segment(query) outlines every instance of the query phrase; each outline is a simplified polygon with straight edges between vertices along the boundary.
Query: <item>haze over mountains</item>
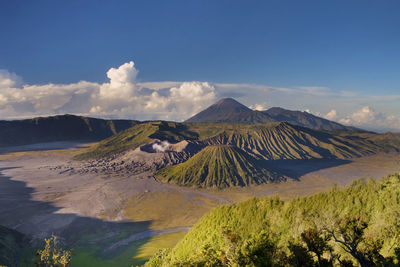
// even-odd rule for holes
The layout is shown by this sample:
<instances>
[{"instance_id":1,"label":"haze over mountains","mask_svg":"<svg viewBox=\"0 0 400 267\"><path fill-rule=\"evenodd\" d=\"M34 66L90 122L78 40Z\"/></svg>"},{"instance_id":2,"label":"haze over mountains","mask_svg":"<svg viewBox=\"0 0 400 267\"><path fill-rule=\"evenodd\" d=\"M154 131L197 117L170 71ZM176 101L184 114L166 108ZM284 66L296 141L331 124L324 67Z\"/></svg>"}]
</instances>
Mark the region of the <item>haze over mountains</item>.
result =
<instances>
[{"instance_id":1,"label":"haze over mountains","mask_svg":"<svg viewBox=\"0 0 400 267\"><path fill-rule=\"evenodd\" d=\"M31 119L8 121L0 121L0 147L5 146L22 145L46 142L63 141L98 141L104 139L133 126L137 124L137 121L129 120L108 120L85 117L66 114L67 115L62 115L46 117L39 117Z\"/></svg>"}]
</instances>

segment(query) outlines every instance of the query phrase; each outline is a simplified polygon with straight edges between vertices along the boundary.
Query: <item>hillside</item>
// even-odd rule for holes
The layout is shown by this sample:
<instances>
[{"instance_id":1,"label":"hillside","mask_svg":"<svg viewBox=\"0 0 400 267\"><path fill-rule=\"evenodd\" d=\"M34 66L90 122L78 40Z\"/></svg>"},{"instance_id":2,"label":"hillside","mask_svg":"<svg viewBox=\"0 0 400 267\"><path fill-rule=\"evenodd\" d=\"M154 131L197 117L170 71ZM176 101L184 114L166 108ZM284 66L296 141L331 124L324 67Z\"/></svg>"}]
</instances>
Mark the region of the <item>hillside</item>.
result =
<instances>
[{"instance_id":1,"label":"hillside","mask_svg":"<svg viewBox=\"0 0 400 267\"><path fill-rule=\"evenodd\" d=\"M5 227L0 225L0 266L12 266L16 263L18 254L20 254L21 249L29 244L29 239L23 234L11 229Z\"/></svg>"},{"instance_id":2,"label":"hillside","mask_svg":"<svg viewBox=\"0 0 400 267\"><path fill-rule=\"evenodd\" d=\"M262 111L263 114L267 114L276 121L282 121L290 123L294 125L305 127L312 129L332 132L351 131L349 132L356 131L362 131L362 130L347 126L319 117L307 112L297 111L293 111L285 109L278 107L273 107L265 111Z\"/></svg>"},{"instance_id":3,"label":"hillside","mask_svg":"<svg viewBox=\"0 0 400 267\"><path fill-rule=\"evenodd\" d=\"M333 132L338 132L347 131L351 132L358 131L363 131L353 127L345 126L338 123L321 118L306 112L286 110L278 107L274 107L264 111L260 111L252 110L242 104L231 98L225 98L220 100L206 109L186 120L186 122L212 122L223 123L221 122L235 123L262 124L272 122L287 122L291 124L309 128L315 130Z\"/></svg>"},{"instance_id":4,"label":"hillside","mask_svg":"<svg viewBox=\"0 0 400 267\"><path fill-rule=\"evenodd\" d=\"M390 152L394 150L395 149L396 151L400 151L400 133L396 133L388 132L383 134L365 133L342 133L341 135L349 139L360 139L369 140L380 146L383 151Z\"/></svg>"},{"instance_id":5,"label":"hillside","mask_svg":"<svg viewBox=\"0 0 400 267\"><path fill-rule=\"evenodd\" d=\"M285 122L262 125L257 125L245 127L240 127L232 130L228 129L218 134L203 141L205 143L211 145L222 144L227 145L236 146L257 157L269 160L288 159L334 158L342 159L347 158L358 157L374 153L380 150L379 146L367 140L359 138L350 139L289 124Z\"/></svg>"},{"instance_id":6,"label":"hillside","mask_svg":"<svg viewBox=\"0 0 400 267\"><path fill-rule=\"evenodd\" d=\"M400 225L398 221L400 206L400 175L396 174L379 181L359 179L343 189L333 188L328 192L295 199L285 202L277 198L253 199L234 205L220 206L204 216L172 250L164 250L151 259L145 266L203 266L207 263L212 266L279 266L356 266L356 262L361 262L365 266L398 266L400 258ZM354 250L345 251L347 244L353 244Z\"/></svg>"},{"instance_id":7,"label":"hillside","mask_svg":"<svg viewBox=\"0 0 400 267\"><path fill-rule=\"evenodd\" d=\"M203 187L210 187L223 188L231 186L242 186L255 185L284 179L284 177L279 175L275 172L268 170L268 162L257 160L238 148L233 146L217 145L219 146L208 146L185 162L175 166L167 167L159 171L155 175L156 178L164 182L186 186Z\"/></svg>"},{"instance_id":8,"label":"hillside","mask_svg":"<svg viewBox=\"0 0 400 267\"><path fill-rule=\"evenodd\" d=\"M178 123L158 121L160 122L149 122L138 124L109 138L102 141L93 147L85 151L77 156L76 159L85 159L98 158L112 156L133 149L157 139L164 141L165 140L175 143L184 140L191 140L199 138L196 133L190 131L186 125Z\"/></svg>"},{"instance_id":9,"label":"hillside","mask_svg":"<svg viewBox=\"0 0 400 267\"><path fill-rule=\"evenodd\" d=\"M109 137L138 123L137 121L127 120L107 120L71 115L58 115L60 116L42 117L24 120L4 121L0 121L0 147L31 144L37 143L59 141L83 140L88 141L97 141Z\"/></svg>"},{"instance_id":10,"label":"hillside","mask_svg":"<svg viewBox=\"0 0 400 267\"><path fill-rule=\"evenodd\" d=\"M187 123L165 122L148 122L139 124L116 135L102 141L95 146L77 156L77 159L86 159L112 156L141 146L156 140L168 141L174 143L184 140L196 140L205 145L224 145L235 146L257 158L269 160L286 159L338 158L343 159L372 154L380 151L380 147L367 139L361 138L348 138L312 130L282 122L277 122L265 124L243 124L221 123Z\"/></svg>"},{"instance_id":11,"label":"hillside","mask_svg":"<svg viewBox=\"0 0 400 267\"><path fill-rule=\"evenodd\" d=\"M290 175L286 170L274 168L274 161L279 160L283 165L292 163L299 160L324 159L349 159L378 153L382 151L387 152L399 151L399 145L395 142L383 141L374 134L370 133L368 138L363 135L336 135L325 132L317 131L283 122L276 122L265 124L200 123L181 123L160 121L141 123L100 142L75 157L77 160L97 159L101 169L105 171L122 170L131 172L156 171L155 177L162 182L186 186L206 188L223 188L233 186L247 186L284 180ZM376 144L372 139L378 140Z\"/></svg>"}]
</instances>

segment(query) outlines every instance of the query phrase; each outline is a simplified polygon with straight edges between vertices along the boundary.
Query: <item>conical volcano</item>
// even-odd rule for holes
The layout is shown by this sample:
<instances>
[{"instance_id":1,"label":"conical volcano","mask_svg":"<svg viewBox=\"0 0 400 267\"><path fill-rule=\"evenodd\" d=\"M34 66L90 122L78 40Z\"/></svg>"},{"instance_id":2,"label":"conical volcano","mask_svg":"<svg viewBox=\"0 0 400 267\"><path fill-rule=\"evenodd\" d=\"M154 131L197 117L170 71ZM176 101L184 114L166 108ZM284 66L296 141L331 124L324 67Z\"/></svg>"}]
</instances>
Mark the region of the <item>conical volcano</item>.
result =
<instances>
[{"instance_id":1,"label":"conical volcano","mask_svg":"<svg viewBox=\"0 0 400 267\"><path fill-rule=\"evenodd\" d=\"M274 121L269 115L261 112L251 110L251 109L231 98L223 98L206 109L202 111L196 115L188 119L186 122L219 122L242 123L265 123Z\"/></svg>"},{"instance_id":2,"label":"conical volcano","mask_svg":"<svg viewBox=\"0 0 400 267\"><path fill-rule=\"evenodd\" d=\"M164 182L187 186L202 187L210 187L223 188L233 186L245 186L270 182L284 179L284 177L276 172L269 169L268 162L257 160L239 148L232 146L217 145L215 146L208 146L184 163L174 166L165 168L156 173L156 178Z\"/></svg>"}]
</instances>

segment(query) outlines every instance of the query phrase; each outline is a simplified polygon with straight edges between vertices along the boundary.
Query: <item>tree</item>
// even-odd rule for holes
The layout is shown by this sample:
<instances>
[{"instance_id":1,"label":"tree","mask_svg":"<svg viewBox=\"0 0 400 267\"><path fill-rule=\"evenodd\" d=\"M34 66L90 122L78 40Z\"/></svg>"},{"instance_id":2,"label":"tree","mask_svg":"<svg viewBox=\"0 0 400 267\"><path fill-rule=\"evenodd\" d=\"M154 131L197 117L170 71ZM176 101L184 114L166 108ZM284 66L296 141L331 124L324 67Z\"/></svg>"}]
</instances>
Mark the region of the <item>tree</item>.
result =
<instances>
[{"instance_id":1,"label":"tree","mask_svg":"<svg viewBox=\"0 0 400 267\"><path fill-rule=\"evenodd\" d=\"M298 267L309 266L313 266L315 265L314 261L312 257L309 253L307 249L300 245L290 242L289 243L288 247L291 253L291 254L288 259L289 262L291 266Z\"/></svg>"},{"instance_id":2,"label":"tree","mask_svg":"<svg viewBox=\"0 0 400 267\"><path fill-rule=\"evenodd\" d=\"M50 237L52 238L45 239L45 246L43 250L38 250L37 253L38 257L39 255L39 260L36 264L37 267L64 267L69 266L72 256L73 251L71 250L65 250L65 251L61 249L57 246L57 240L55 236Z\"/></svg>"},{"instance_id":3,"label":"tree","mask_svg":"<svg viewBox=\"0 0 400 267\"><path fill-rule=\"evenodd\" d=\"M276 251L276 246L272 240L271 241L270 235L264 230L259 233L252 236L244 242L241 248L240 263L244 266L271 266L273 261L273 257Z\"/></svg>"},{"instance_id":4,"label":"tree","mask_svg":"<svg viewBox=\"0 0 400 267\"><path fill-rule=\"evenodd\" d=\"M318 264L318 266L331 266L332 264L332 260L333 259L329 260L322 258L322 257L324 253L332 250L328 243L331 237L328 235L319 230L314 228L312 228L305 230L301 235L302 240L306 245L308 250L313 253L317 256Z\"/></svg>"},{"instance_id":5,"label":"tree","mask_svg":"<svg viewBox=\"0 0 400 267\"><path fill-rule=\"evenodd\" d=\"M219 267L223 266L226 261L225 255L223 251L215 249L211 245L207 244L202 249L200 253L201 257L199 258L201 259L196 261L196 264L191 264L194 265L209 267Z\"/></svg>"},{"instance_id":6,"label":"tree","mask_svg":"<svg viewBox=\"0 0 400 267\"><path fill-rule=\"evenodd\" d=\"M230 229L226 228L222 228L222 233L225 241L225 245L226 247L225 254L226 264L229 266L238 266L239 264L239 247L240 237L237 233Z\"/></svg>"},{"instance_id":7,"label":"tree","mask_svg":"<svg viewBox=\"0 0 400 267\"><path fill-rule=\"evenodd\" d=\"M376 246L372 248L368 246L369 251L363 251L359 249L359 246L362 241L365 241L364 234L365 229L368 227L368 224L358 216L354 216L352 217L347 217L336 222L334 227L330 229L326 228L325 229L332 237L335 242L339 243L343 250L348 253L358 261L362 267L369 267L375 265L369 256L370 255L375 255L379 254L380 247Z\"/></svg>"}]
</instances>

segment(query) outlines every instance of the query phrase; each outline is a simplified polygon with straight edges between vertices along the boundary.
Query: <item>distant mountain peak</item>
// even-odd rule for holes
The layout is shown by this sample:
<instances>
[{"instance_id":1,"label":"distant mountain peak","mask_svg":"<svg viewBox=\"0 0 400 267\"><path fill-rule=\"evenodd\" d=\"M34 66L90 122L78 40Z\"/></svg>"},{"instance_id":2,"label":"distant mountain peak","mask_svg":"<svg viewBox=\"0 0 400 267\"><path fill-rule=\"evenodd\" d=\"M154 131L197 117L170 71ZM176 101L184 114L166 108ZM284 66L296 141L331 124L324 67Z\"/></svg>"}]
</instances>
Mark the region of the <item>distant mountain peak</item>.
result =
<instances>
[{"instance_id":1,"label":"distant mountain peak","mask_svg":"<svg viewBox=\"0 0 400 267\"><path fill-rule=\"evenodd\" d=\"M256 111L249 108L232 98L222 98L204 110L190 118L185 122L198 122L235 123L258 124L262 124L272 122L288 122L291 124L309 128L316 130L329 131L350 131L359 130L352 127L345 126L333 121L322 118L306 112L289 110L279 107L273 107L267 110L261 111Z\"/></svg>"},{"instance_id":2,"label":"distant mountain peak","mask_svg":"<svg viewBox=\"0 0 400 267\"><path fill-rule=\"evenodd\" d=\"M199 113L192 117L185 122L222 122L245 123L265 123L274 121L266 114L256 113L252 110L246 106L231 98L223 98L218 101Z\"/></svg>"},{"instance_id":3,"label":"distant mountain peak","mask_svg":"<svg viewBox=\"0 0 400 267\"><path fill-rule=\"evenodd\" d=\"M244 105L235 100L236 99L230 98L222 98L212 105L211 107L228 108L239 108L248 111L252 110L250 109Z\"/></svg>"}]
</instances>

